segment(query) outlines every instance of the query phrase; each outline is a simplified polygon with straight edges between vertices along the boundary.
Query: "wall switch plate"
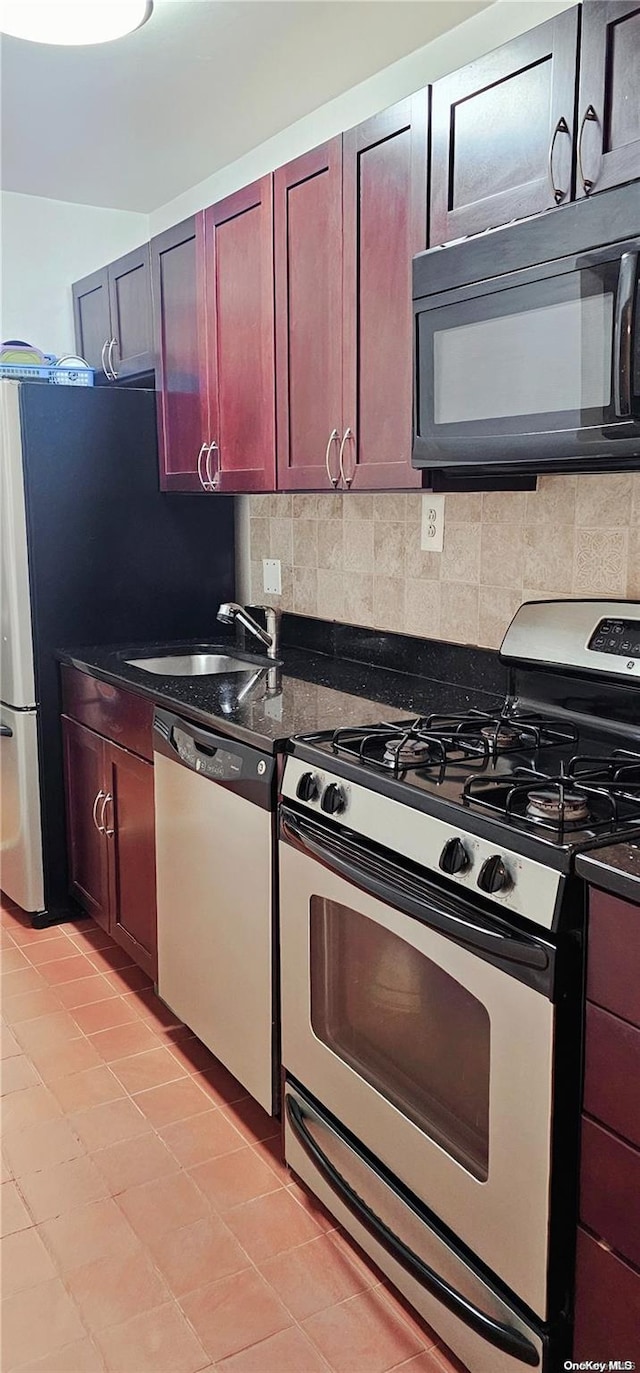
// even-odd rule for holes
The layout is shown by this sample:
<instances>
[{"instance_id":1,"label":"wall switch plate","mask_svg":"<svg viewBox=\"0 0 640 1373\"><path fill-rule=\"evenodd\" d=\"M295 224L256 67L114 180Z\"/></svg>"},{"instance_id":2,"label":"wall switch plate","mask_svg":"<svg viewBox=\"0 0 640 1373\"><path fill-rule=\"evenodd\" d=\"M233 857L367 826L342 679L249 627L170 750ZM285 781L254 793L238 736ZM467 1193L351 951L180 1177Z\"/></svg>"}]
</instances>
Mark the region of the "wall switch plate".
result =
<instances>
[{"instance_id":1,"label":"wall switch plate","mask_svg":"<svg viewBox=\"0 0 640 1373\"><path fill-rule=\"evenodd\" d=\"M444 530L444 519L445 497L443 493L425 493L422 499L421 549L426 551L443 552Z\"/></svg>"},{"instance_id":2,"label":"wall switch plate","mask_svg":"<svg viewBox=\"0 0 640 1373\"><path fill-rule=\"evenodd\" d=\"M281 562L277 559L262 559L263 571L263 589L265 593L276 595L280 595L282 590L281 581Z\"/></svg>"}]
</instances>

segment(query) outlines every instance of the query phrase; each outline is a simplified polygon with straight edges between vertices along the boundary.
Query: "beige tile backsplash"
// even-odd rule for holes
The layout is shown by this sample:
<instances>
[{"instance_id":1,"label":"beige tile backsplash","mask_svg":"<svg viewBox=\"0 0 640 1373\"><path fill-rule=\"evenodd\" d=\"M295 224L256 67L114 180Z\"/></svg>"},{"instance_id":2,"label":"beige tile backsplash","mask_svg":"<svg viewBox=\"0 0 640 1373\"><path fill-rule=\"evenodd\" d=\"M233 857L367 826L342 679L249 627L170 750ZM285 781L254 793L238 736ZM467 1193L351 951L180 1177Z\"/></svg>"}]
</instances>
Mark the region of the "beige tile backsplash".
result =
<instances>
[{"instance_id":1,"label":"beige tile backsplash","mask_svg":"<svg viewBox=\"0 0 640 1373\"><path fill-rule=\"evenodd\" d=\"M445 498L444 550L441 554L424 552L420 546L422 495L418 493L265 495L248 497L249 549L242 549L246 568L250 563L251 599L303 614L425 636L496 647L520 602L543 597L626 596L640 598L640 474L541 477L536 492L452 494ZM282 564L282 595L277 597L264 596L261 559L276 557Z\"/></svg>"}]
</instances>

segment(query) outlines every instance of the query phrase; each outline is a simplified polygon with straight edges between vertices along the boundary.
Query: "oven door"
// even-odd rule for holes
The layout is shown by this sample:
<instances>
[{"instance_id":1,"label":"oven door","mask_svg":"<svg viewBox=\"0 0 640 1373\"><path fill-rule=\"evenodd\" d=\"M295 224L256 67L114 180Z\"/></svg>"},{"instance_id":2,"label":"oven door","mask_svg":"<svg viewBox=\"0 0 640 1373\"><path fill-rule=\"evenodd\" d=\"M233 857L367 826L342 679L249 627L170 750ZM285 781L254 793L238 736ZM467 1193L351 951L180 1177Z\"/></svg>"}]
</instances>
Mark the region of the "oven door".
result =
<instances>
[{"instance_id":1,"label":"oven door","mask_svg":"<svg viewBox=\"0 0 640 1373\"><path fill-rule=\"evenodd\" d=\"M318 821L283 807L281 813L280 868L280 913L282 976L282 1046L284 1067L541 1318L546 1318L554 1007L543 981L553 979L549 945L513 931L457 897L442 893L425 875L403 871L386 852L372 851L352 832L329 830Z\"/></svg>"},{"instance_id":2,"label":"oven door","mask_svg":"<svg viewBox=\"0 0 640 1373\"><path fill-rule=\"evenodd\" d=\"M414 465L440 468L478 465L505 470L552 470L569 458L597 464L600 469L637 459L640 442L640 364L637 339L640 240L633 241L628 252L616 247L569 260L561 260L416 301L416 364Z\"/></svg>"}]
</instances>

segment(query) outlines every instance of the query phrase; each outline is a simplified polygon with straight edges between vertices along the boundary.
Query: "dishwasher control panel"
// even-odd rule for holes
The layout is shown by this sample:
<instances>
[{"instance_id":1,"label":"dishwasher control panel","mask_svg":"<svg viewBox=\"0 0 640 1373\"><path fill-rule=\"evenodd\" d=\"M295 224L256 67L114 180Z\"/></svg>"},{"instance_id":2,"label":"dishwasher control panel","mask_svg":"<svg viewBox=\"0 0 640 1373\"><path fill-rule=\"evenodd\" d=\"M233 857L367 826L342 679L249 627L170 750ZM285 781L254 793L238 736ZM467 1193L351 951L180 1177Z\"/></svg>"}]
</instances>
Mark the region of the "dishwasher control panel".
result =
<instances>
[{"instance_id":1,"label":"dishwasher control panel","mask_svg":"<svg viewBox=\"0 0 640 1373\"><path fill-rule=\"evenodd\" d=\"M264 809L272 809L274 802L272 794L275 774L275 758L239 740L220 734L157 708L154 715L154 750L211 781L243 795Z\"/></svg>"},{"instance_id":2,"label":"dishwasher control panel","mask_svg":"<svg viewBox=\"0 0 640 1373\"><path fill-rule=\"evenodd\" d=\"M173 728L173 740L180 759L195 770L210 778L220 780L232 780L243 775L243 757L232 750L210 742L204 743L196 739L189 733L176 724Z\"/></svg>"}]
</instances>

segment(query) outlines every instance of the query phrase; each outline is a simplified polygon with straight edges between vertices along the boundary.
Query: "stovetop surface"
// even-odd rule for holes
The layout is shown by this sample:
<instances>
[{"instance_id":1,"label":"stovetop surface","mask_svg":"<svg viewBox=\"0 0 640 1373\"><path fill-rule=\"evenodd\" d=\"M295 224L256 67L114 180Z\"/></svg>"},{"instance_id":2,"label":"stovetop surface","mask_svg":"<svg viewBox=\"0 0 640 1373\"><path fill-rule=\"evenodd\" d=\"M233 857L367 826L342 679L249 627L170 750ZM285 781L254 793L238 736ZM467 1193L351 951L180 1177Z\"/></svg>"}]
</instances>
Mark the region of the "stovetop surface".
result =
<instances>
[{"instance_id":1,"label":"stovetop surface","mask_svg":"<svg viewBox=\"0 0 640 1373\"><path fill-rule=\"evenodd\" d=\"M526 838L528 849L539 845L569 854L640 830L640 742L622 731L583 724L507 701L502 713L490 717L473 711L465 715L410 717L399 727L398 721L302 737L292 742L294 755L300 743L307 758L317 753L317 764L330 771L333 765L340 774L414 806L427 799L432 813L456 807L461 830L482 815L483 825Z\"/></svg>"}]
</instances>

